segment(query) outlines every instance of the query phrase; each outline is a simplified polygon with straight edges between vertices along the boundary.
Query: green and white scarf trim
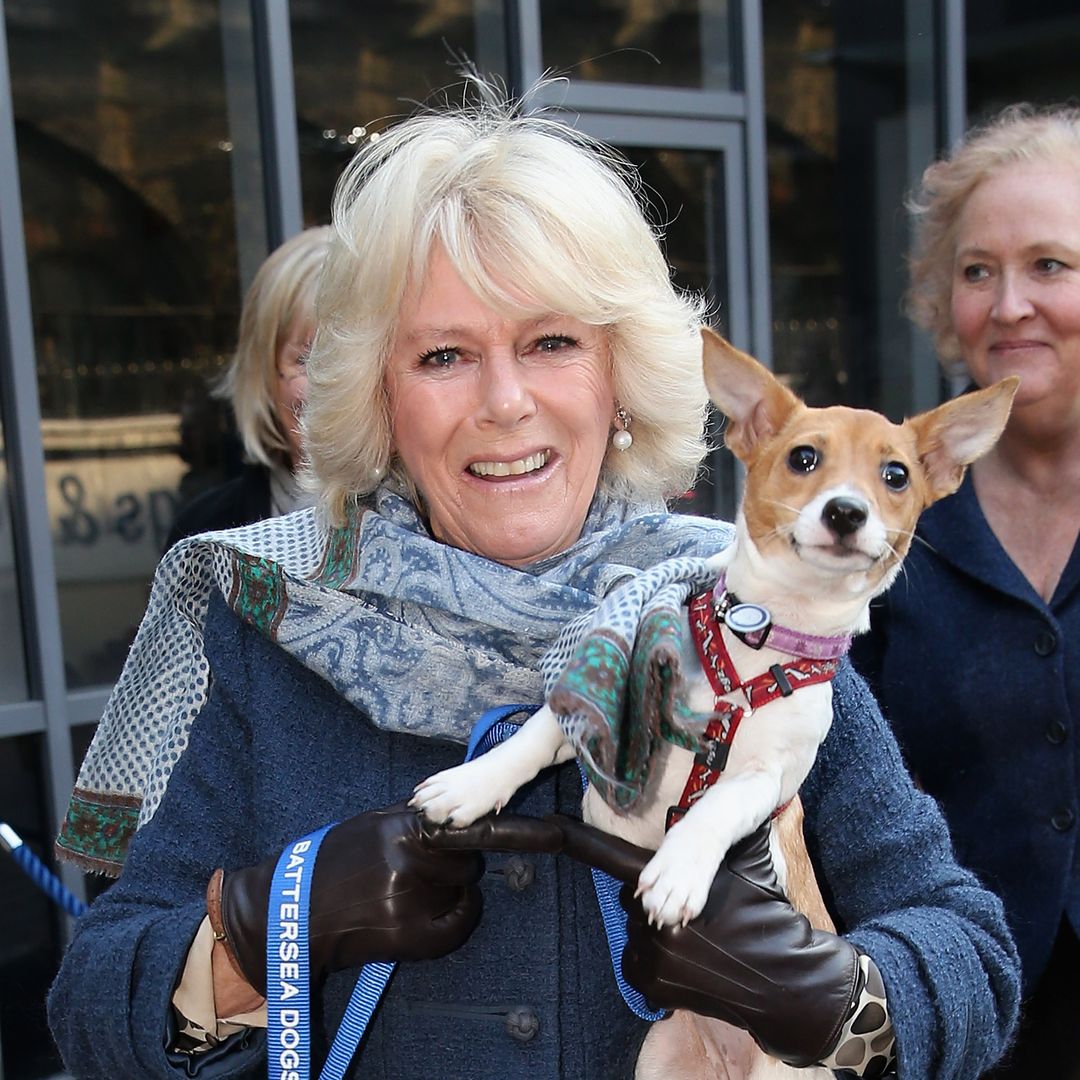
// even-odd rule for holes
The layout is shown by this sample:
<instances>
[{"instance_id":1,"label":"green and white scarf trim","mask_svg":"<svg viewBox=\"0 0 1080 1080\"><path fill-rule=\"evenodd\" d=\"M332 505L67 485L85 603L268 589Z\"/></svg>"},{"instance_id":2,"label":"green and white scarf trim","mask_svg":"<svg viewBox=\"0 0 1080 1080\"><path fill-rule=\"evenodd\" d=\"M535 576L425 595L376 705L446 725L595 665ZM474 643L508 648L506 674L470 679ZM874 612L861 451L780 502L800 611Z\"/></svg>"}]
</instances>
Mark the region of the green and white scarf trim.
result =
<instances>
[{"instance_id":1,"label":"green and white scarf trim","mask_svg":"<svg viewBox=\"0 0 1080 1080\"><path fill-rule=\"evenodd\" d=\"M645 790L652 754L660 738L695 752L705 749L704 735L712 714L695 714L684 702L680 656L686 619L682 610L691 596L714 583L721 569L716 559L683 556L665 561L628 580L593 609L567 626L541 661L547 699L588 778L608 805L621 810L631 810Z\"/></svg>"}]
</instances>

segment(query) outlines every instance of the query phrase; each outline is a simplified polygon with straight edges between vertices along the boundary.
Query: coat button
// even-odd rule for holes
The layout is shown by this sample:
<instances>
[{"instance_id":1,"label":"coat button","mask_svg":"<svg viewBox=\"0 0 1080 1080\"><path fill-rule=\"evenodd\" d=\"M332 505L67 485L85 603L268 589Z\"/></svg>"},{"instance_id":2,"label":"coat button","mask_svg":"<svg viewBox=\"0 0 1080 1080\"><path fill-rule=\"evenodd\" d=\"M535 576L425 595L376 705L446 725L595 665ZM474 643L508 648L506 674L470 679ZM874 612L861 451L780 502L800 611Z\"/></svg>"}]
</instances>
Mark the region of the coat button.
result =
<instances>
[{"instance_id":1,"label":"coat button","mask_svg":"<svg viewBox=\"0 0 1080 1080\"><path fill-rule=\"evenodd\" d=\"M511 891L520 892L525 890L533 883L535 876L535 868L532 862L517 855L512 855L505 864L506 883Z\"/></svg>"},{"instance_id":2,"label":"coat button","mask_svg":"<svg viewBox=\"0 0 1080 1080\"><path fill-rule=\"evenodd\" d=\"M511 1038L519 1042L527 1042L534 1038L540 1027L539 1019L534 1011L530 1007L520 1006L510 1010L506 1017L506 1031Z\"/></svg>"},{"instance_id":3,"label":"coat button","mask_svg":"<svg viewBox=\"0 0 1080 1080\"><path fill-rule=\"evenodd\" d=\"M1053 745L1060 745L1065 742L1068 733L1066 725L1059 719L1054 719L1048 725L1045 732L1046 739Z\"/></svg>"},{"instance_id":4,"label":"coat button","mask_svg":"<svg viewBox=\"0 0 1080 1080\"><path fill-rule=\"evenodd\" d=\"M1057 644L1057 637L1050 629L1042 629L1036 635L1034 641L1034 650L1039 657L1048 657L1056 650Z\"/></svg>"},{"instance_id":5,"label":"coat button","mask_svg":"<svg viewBox=\"0 0 1080 1080\"><path fill-rule=\"evenodd\" d=\"M1051 818L1051 823L1054 829L1060 832L1065 832L1072 828L1074 821L1074 814L1072 810L1068 808L1062 808L1055 812Z\"/></svg>"}]
</instances>

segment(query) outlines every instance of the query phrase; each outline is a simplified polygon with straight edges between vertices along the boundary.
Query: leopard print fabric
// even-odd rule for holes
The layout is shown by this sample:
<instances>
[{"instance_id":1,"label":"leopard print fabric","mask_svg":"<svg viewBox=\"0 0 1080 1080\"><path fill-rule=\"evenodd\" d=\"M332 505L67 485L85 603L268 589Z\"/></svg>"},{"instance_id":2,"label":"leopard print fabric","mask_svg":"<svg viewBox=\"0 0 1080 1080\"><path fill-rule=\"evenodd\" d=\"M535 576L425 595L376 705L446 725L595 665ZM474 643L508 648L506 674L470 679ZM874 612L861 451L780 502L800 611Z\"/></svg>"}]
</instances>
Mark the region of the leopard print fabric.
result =
<instances>
[{"instance_id":1,"label":"leopard print fabric","mask_svg":"<svg viewBox=\"0 0 1080 1080\"><path fill-rule=\"evenodd\" d=\"M844 1080L885 1080L896 1075L895 1038L889 1014L884 985L879 972L872 960L864 954L860 954L858 980L849 1015L842 1028L834 1050L821 1064L834 1070L835 1074Z\"/></svg>"}]
</instances>

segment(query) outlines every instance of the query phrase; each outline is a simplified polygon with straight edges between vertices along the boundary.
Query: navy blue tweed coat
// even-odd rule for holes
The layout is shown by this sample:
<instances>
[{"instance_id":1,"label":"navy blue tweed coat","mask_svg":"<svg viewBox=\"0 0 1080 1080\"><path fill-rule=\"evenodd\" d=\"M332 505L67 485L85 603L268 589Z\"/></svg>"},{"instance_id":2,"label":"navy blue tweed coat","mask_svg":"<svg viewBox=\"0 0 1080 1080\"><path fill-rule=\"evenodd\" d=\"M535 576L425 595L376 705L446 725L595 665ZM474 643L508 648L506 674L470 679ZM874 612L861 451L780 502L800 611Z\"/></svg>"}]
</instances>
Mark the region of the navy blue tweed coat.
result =
<instances>
[{"instance_id":1,"label":"navy blue tweed coat","mask_svg":"<svg viewBox=\"0 0 1080 1080\"><path fill-rule=\"evenodd\" d=\"M461 759L462 747L379 731L320 680L235 617L216 596L205 629L214 686L155 818L135 836L122 877L82 917L49 998L50 1023L68 1069L81 1080L161 1080L185 1076L190 1070L167 1051L171 995L204 910L205 883L214 867L242 867L278 853L287 842L328 821L402 800L421 777ZM813 854L839 923L876 960L885 980L899 1038L902 1077L923 1080L972 1080L999 1054L1015 1021L1019 975L999 901L953 862L947 830L935 804L915 790L901 766L898 750L864 686L846 666L836 681L837 719L804 791L808 826L817 836ZM429 1076L476 1080L629 1080L645 1026L626 1009L617 993L589 872L570 860L530 856L526 867L492 855L482 886L486 906L481 924L464 948L440 961L400 964L353 1066L362 1080L418 1080ZM264 1033L256 1032L194 1062L205 1079L265 1077ZM575 810L581 791L573 764L537 778L514 808L530 814ZM356 978L356 971L334 975L315 1002L316 1055L321 1060ZM515 1037L508 1016L535 1018L532 1038Z\"/></svg>"}]
</instances>

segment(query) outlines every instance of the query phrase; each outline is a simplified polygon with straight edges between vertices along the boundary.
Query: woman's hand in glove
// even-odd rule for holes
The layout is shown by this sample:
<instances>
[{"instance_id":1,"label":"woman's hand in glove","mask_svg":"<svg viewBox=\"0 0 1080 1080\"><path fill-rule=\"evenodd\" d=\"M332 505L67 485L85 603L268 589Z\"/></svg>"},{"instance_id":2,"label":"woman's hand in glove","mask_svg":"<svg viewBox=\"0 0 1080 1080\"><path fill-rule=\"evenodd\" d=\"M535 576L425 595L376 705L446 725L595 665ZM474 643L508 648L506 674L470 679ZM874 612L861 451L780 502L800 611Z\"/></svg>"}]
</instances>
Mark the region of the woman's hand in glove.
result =
<instances>
[{"instance_id":1,"label":"woman's hand in glove","mask_svg":"<svg viewBox=\"0 0 1080 1080\"><path fill-rule=\"evenodd\" d=\"M794 910L780 891L769 854L767 826L732 848L718 871L702 914L684 927L651 927L630 883L624 886L620 899L628 915L628 939L622 962L624 976L656 1007L687 1010L724 1020L749 1032L768 1054L799 1067L819 1063L832 1052L854 1002L858 980L858 952L841 937L814 930L804 916ZM503 815L481 819L468 828L442 830L430 840L443 847L559 851L604 871L623 882L634 883L653 853L573 819L554 815L540 822Z\"/></svg>"},{"instance_id":2,"label":"woman's hand in glove","mask_svg":"<svg viewBox=\"0 0 1080 1080\"><path fill-rule=\"evenodd\" d=\"M336 825L324 838L315 863L310 892L309 935L311 973L314 982L327 973L369 962L436 958L457 949L467 940L480 918L481 898L477 884L483 871L482 858L474 851L435 851L423 841L420 816L403 804L354 816ZM278 859L277 855L255 866L223 873L220 900L220 921L233 959L250 986L265 994L267 914L270 886Z\"/></svg>"},{"instance_id":3,"label":"woman's hand in glove","mask_svg":"<svg viewBox=\"0 0 1080 1080\"><path fill-rule=\"evenodd\" d=\"M799 1068L821 1062L834 1048L854 1001L858 979L858 952L841 937L813 929L805 917L793 909L780 890L769 853L768 826L764 826L731 849L716 875L703 913L686 926L651 927L630 883L623 887L620 900L628 915L628 940L622 961L623 974L655 1007L680 1008L715 1017L746 1030L768 1054ZM635 882L652 852L609 838L570 818L561 822L566 838L563 851L576 855L625 882Z\"/></svg>"}]
</instances>

